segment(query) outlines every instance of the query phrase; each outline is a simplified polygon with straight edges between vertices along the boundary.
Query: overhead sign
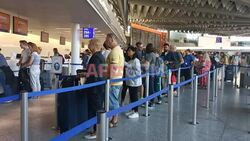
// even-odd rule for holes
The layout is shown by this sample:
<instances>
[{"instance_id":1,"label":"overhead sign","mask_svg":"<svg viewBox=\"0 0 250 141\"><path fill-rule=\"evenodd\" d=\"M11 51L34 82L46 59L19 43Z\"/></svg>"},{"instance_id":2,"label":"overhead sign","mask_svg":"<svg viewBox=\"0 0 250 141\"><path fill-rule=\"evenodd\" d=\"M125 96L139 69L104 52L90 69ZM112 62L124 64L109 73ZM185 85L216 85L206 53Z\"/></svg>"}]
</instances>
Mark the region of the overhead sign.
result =
<instances>
[{"instance_id":1,"label":"overhead sign","mask_svg":"<svg viewBox=\"0 0 250 141\"><path fill-rule=\"evenodd\" d=\"M94 33L94 28L93 27L89 27L87 28L83 28L83 38L86 39L90 39L94 38L95 32Z\"/></svg>"},{"instance_id":2,"label":"overhead sign","mask_svg":"<svg viewBox=\"0 0 250 141\"><path fill-rule=\"evenodd\" d=\"M62 72L62 68L63 58L60 56L53 56L52 59L52 72L56 74L61 74Z\"/></svg>"},{"instance_id":3,"label":"overhead sign","mask_svg":"<svg viewBox=\"0 0 250 141\"><path fill-rule=\"evenodd\" d=\"M222 37L216 37L216 43L222 43Z\"/></svg>"}]
</instances>

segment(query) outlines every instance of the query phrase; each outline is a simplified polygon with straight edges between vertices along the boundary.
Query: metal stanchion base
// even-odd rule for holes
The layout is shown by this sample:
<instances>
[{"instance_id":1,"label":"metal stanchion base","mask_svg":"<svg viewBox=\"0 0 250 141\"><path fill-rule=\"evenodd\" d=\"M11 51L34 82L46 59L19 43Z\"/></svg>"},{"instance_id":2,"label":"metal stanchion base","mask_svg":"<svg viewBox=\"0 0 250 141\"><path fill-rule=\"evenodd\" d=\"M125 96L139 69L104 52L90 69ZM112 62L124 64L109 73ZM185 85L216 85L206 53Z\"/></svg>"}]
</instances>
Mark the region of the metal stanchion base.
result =
<instances>
[{"instance_id":1,"label":"metal stanchion base","mask_svg":"<svg viewBox=\"0 0 250 141\"><path fill-rule=\"evenodd\" d=\"M194 125L200 124L198 123L200 122L196 122L196 124L193 124L193 122L189 122L189 124Z\"/></svg>"},{"instance_id":2,"label":"metal stanchion base","mask_svg":"<svg viewBox=\"0 0 250 141\"><path fill-rule=\"evenodd\" d=\"M144 117L150 117L150 114L146 115L147 114L143 114Z\"/></svg>"}]
</instances>

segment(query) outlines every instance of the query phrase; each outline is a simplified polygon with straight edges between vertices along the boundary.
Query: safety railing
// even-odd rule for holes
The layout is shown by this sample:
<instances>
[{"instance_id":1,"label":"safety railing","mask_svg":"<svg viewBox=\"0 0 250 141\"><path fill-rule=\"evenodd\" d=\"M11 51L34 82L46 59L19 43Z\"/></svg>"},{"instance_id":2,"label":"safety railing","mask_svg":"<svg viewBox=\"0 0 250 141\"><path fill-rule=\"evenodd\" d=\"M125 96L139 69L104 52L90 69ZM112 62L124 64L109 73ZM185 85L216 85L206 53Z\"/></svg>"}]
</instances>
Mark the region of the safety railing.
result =
<instances>
[{"instance_id":1,"label":"safety railing","mask_svg":"<svg viewBox=\"0 0 250 141\"><path fill-rule=\"evenodd\" d=\"M162 73L149 74L149 73L139 76L131 78L126 78L109 80L77 86L66 88L36 92L27 93L27 92L21 94L21 141L28 141L28 97L37 97L55 94L59 94L67 92L79 90L102 85L106 84L105 85L105 111L98 111L97 116L75 127L70 130L63 133L51 139L51 141L66 141L96 124L97 124L97 141L106 141L109 139L109 135L108 128L109 118L113 116L130 110L133 108L146 103L145 110L145 114L146 118L149 114L148 107L148 102L153 99L163 94L164 93L169 92L168 100L169 104L169 121L168 126L169 130L168 131L169 141L172 141L173 135L173 90L177 88L177 89L187 84L192 83L192 93L194 94L193 107L193 115L192 124L197 125L197 102L198 80L199 78L204 77L208 75L208 100L206 104L208 109L209 105L210 83L210 74L214 73L213 82L213 94L212 99L217 96L218 89L217 84L218 79L216 73L226 68L223 66L212 71L206 72L200 75L194 75L194 68L189 67L172 70L168 70L168 88L167 86L158 92L153 94L149 95L149 75L162 75ZM146 94L145 98L139 100L133 103L131 103L118 109L109 112L109 91L110 83L115 82L125 81L142 77L146 77L146 89L145 94ZM180 82L181 71L185 69L191 69L191 74L192 78L184 82ZM4 103L4 102L12 100L16 100L20 98L18 94L10 97L0 98L0 103ZM172 72L176 72L174 71L178 71L177 80L178 80L177 84L173 85L171 81Z\"/></svg>"}]
</instances>

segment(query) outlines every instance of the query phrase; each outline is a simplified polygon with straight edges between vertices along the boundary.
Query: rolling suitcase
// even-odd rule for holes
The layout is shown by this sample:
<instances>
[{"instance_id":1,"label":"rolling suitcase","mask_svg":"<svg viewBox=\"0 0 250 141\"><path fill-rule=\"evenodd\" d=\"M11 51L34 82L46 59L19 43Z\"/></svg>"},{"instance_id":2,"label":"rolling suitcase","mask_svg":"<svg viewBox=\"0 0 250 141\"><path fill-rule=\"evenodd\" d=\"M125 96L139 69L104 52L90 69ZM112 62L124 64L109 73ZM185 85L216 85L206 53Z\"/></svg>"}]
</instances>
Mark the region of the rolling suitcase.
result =
<instances>
[{"instance_id":1,"label":"rolling suitcase","mask_svg":"<svg viewBox=\"0 0 250 141\"><path fill-rule=\"evenodd\" d=\"M57 102L57 115L58 126L60 130L61 134L62 133L71 129L81 123L87 120L87 112L86 95L85 95L79 91L72 91L70 92L62 93L58 95ZM61 84L63 88L69 87L76 86L78 85L78 81L75 76L66 76L62 79L62 83Z\"/></svg>"},{"instance_id":2,"label":"rolling suitcase","mask_svg":"<svg viewBox=\"0 0 250 141\"><path fill-rule=\"evenodd\" d=\"M229 66L226 68L225 77L226 82L228 80L233 81L234 77L234 71L233 66Z\"/></svg>"}]
</instances>

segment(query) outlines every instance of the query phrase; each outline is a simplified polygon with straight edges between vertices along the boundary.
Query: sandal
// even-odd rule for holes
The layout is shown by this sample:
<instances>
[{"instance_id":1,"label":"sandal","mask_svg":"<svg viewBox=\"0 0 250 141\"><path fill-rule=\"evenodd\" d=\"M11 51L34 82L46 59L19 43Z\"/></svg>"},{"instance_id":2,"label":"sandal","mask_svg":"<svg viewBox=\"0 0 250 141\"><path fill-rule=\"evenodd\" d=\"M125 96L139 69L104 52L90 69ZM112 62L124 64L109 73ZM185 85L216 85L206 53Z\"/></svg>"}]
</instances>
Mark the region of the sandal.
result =
<instances>
[{"instance_id":1,"label":"sandal","mask_svg":"<svg viewBox=\"0 0 250 141\"><path fill-rule=\"evenodd\" d=\"M110 129L111 128L113 128L117 127L118 122L115 123L111 122L109 124Z\"/></svg>"}]
</instances>

